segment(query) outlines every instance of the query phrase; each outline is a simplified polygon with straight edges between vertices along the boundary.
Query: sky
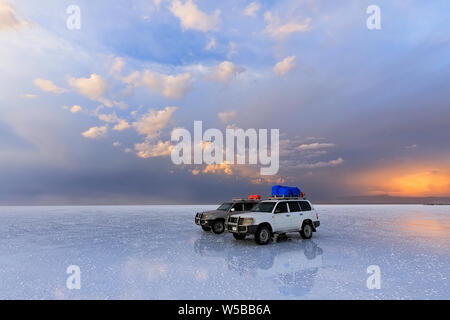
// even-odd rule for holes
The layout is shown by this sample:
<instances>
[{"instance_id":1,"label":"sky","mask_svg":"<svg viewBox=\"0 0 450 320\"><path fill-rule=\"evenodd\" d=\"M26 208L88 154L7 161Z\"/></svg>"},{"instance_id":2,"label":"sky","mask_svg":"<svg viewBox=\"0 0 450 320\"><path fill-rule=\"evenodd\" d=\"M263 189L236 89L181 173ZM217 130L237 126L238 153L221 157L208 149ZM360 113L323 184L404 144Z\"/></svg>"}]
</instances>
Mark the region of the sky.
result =
<instances>
[{"instance_id":1,"label":"sky","mask_svg":"<svg viewBox=\"0 0 450 320\"><path fill-rule=\"evenodd\" d=\"M450 197L450 24L450 3L446 1L347 1L297 0L283 1L244 0L218 1L205 0L103 1L0 1L0 204L82 204L215 203L239 196L258 193L266 197L274 184L299 186L311 200L325 202L347 197L387 195L394 197ZM194 120L202 120L204 128L280 129L280 170L275 176L261 176L258 166L224 163L213 165L175 165L171 160L171 131L179 127L192 131ZM365 24L370 15L366 11L371 4L380 7L381 29L369 30ZM79 28L74 28L73 11L73 4L79 9Z\"/></svg>"}]
</instances>

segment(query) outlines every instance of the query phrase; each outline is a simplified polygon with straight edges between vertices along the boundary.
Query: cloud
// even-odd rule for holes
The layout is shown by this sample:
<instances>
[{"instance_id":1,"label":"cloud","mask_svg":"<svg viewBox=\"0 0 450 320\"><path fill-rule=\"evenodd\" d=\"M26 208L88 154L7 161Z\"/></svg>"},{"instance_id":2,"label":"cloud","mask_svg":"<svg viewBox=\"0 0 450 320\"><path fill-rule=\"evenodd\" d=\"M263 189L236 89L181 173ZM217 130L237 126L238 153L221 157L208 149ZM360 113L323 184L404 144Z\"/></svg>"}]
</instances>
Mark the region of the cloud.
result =
<instances>
[{"instance_id":1,"label":"cloud","mask_svg":"<svg viewBox=\"0 0 450 320\"><path fill-rule=\"evenodd\" d=\"M333 147L336 145L332 143L312 143L310 144L303 144L297 147L297 149L301 151L310 150L315 150L323 148L328 148Z\"/></svg>"},{"instance_id":2,"label":"cloud","mask_svg":"<svg viewBox=\"0 0 450 320\"><path fill-rule=\"evenodd\" d=\"M24 97L28 99L33 99L37 97L37 95L33 94L25 94Z\"/></svg>"},{"instance_id":3,"label":"cloud","mask_svg":"<svg viewBox=\"0 0 450 320\"><path fill-rule=\"evenodd\" d=\"M202 11L198 9L197 5L191 0L187 0L184 4L181 1L175 0L169 9L173 14L175 16L180 20L183 30L191 29L205 32L213 30L217 30L220 22L220 10L216 10L213 14L209 15Z\"/></svg>"},{"instance_id":4,"label":"cloud","mask_svg":"<svg viewBox=\"0 0 450 320\"><path fill-rule=\"evenodd\" d=\"M191 73L185 73L174 76L170 75L165 75L153 72L146 70L142 76L142 84L146 87L151 91L159 93L169 98L174 98L178 99L184 97L186 93L190 90L191 86Z\"/></svg>"},{"instance_id":5,"label":"cloud","mask_svg":"<svg viewBox=\"0 0 450 320\"><path fill-rule=\"evenodd\" d=\"M114 141L112 145L115 147L120 147L121 145L121 143L117 141L115 141L115 143Z\"/></svg>"},{"instance_id":6,"label":"cloud","mask_svg":"<svg viewBox=\"0 0 450 320\"><path fill-rule=\"evenodd\" d=\"M142 135L146 135L150 139L159 136L161 130L165 128L170 120L174 112L178 107L168 106L161 110L150 110L147 114L143 115L140 119L132 124L138 133Z\"/></svg>"},{"instance_id":7,"label":"cloud","mask_svg":"<svg viewBox=\"0 0 450 320\"><path fill-rule=\"evenodd\" d=\"M218 113L218 117L220 121L224 123L228 123L236 117L236 111L224 111L226 112L222 112Z\"/></svg>"},{"instance_id":8,"label":"cloud","mask_svg":"<svg viewBox=\"0 0 450 320\"><path fill-rule=\"evenodd\" d=\"M259 11L261 6L260 5L258 2L252 2L245 8L244 13L247 16L255 17L256 13Z\"/></svg>"},{"instance_id":9,"label":"cloud","mask_svg":"<svg viewBox=\"0 0 450 320\"><path fill-rule=\"evenodd\" d=\"M283 76L294 69L296 65L295 62L295 56L290 56L275 64L273 71L276 75L281 76Z\"/></svg>"},{"instance_id":10,"label":"cloud","mask_svg":"<svg viewBox=\"0 0 450 320\"><path fill-rule=\"evenodd\" d=\"M116 57L110 68L109 72L112 74L119 73L121 72L125 64L125 60L124 59L120 57Z\"/></svg>"},{"instance_id":11,"label":"cloud","mask_svg":"<svg viewBox=\"0 0 450 320\"><path fill-rule=\"evenodd\" d=\"M143 86L154 93L161 94L165 97L179 99L185 96L192 86L191 79L192 77L190 73L184 73L176 75L167 75L155 72L149 70L145 70L142 75L137 70L121 80L125 83L135 87Z\"/></svg>"},{"instance_id":12,"label":"cloud","mask_svg":"<svg viewBox=\"0 0 450 320\"><path fill-rule=\"evenodd\" d=\"M120 118L114 113L110 113L112 114L97 114L98 119L105 122L110 123L115 123L120 121Z\"/></svg>"},{"instance_id":13,"label":"cloud","mask_svg":"<svg viewBox=\"0 0 450 320\"><path fill-rule=\"evenodd\" d=\"M216 42L215 38L211 37L207 44L206 43L205 50L209 50L208 51L213 49L216 48Z\"/></svg>"},{"instance_id":14,"label":"cloud","mask_svg":"<svg viewBox=\"0 0 450 320\"><path fill-rule=\"evenodd\" d=\"M100 102L108 107L112 107L113 103L107 99L106 100L103 96L106 90L107 90L108 84L106 80L100 76L96 74L91 74L89 78L70 78L68 82L70 86L74 89L80 94L94 101Z\"/></svg>"},{"instance_id":15,"label":"cloud","mask_svg":"<svg viewBox=\"0 0 450 320\"><path fill-rule=\"evenodd\" d=\"M122 131L127 129L130 128L130 125L126 120L120 119L118 123L113 127L113 130L118 131Z\"/></svg>"},{"instance_id":16,"label":"cloud","mask_svg":"<svg viewBox=\"0 0 450 320\"><path fill-rule=\"evenodd\" d=\"M227 54L227 58L229 59L233 58L231 57L238 53L236 49L237 46L235 42L231 42L230 40L229 45L229 49Z\"/></svg>"},{"instance_id":17,"label":"cloud","mask_svg":"<svg viewBox=\"0 0 450 320\"><path fill-rule=\"evenodd\" d=\"M113 127L113 130L118 131L122 131L127 129L130 128L130 124L125 120L120 118L115 114L117 113L113 113L109 114L97 114L98 119L105 122L109 123L113 123L117 124Z\"/></svg>"},{"instance_id":18,"label":"cloud","mask_svg":"<svg viewBox=\"0 0 450 320\"><path fill-rule=\"evenodd\" d=\"M138 157L143 158L150 158L155 157L168 156L170 155L173 148L169 141L164 142L160 140L156 145L151 144L149 141L145 141L142 143L135 144L135 149L137 152Z\"/></svg>"},{"instance_id":19,"label":"cloud","mask_svg":"<svg viewBox=\"0 0 450 320\"><path fill-rule=\"evenodd\" d=\"M82 132L82 136L86 138L93 139L104 137L106 136L107 132L107 126L104 126L100 127L92 127L86 131L84 132Z\"/></svg>"},{"instance_id":20,"label":"cloud","mask_svg":"<svg viewBox=\"0 0 450 320\"><path fill-rule=\"evenodd\" d=\"M20 20L16 17L16 13L13 7L8 3L0 0L0 31L16 30L24 26L27 26L31 24L29 21L24 20Z\"/></svg>"},{"instance_id":21,"label":"cloud","mask_svg":"<svg viewBox=\"0 0 450 320\"><path fill-rule=\"evenodd\" d=\"M220 83L224 84L228 84L233 78L235 78L241 73L245 71L245 68L238 66L234 65L233 63L228 61L224 61L217 66L212 68L209 74L208 73L208 78Z\"/></svg>"},{"instance_id":22,"label":"cloud","mask_svg":"<svg viewBox=\"0 0 450 320\"><path fill-rule=\"evenodd\" d=\"M70 110L71 113L77 113L82 111L83 109L82 107L78 105L75 105L71 107Z\"/></svg>"},{"instance_id":23,"label":"cloud","mask_svg":"<svg viewBox=\"0 0 450 320\"><path fill-rule=\"evenodd\" d=\"M338 159L327 161L322 161L314 163L298 163L290 166L288 165L290 168L303 169L312 169L328 167L333 167L341 164L345 161L340 157Z\"/></svg>"},{"instance_id":24,"label":"cloud","mask_svg":"<svg viewBox=\"0 0 450 320\"><path fill-rule=\"evenodd\" d=\"M233 171L230 164L228 164L225 160L223 163L217 164L210 164L205 167L202 171L204 173L211 173L215 174L218 173L222 173L226 175L232 175L233 173Z\"/></svg>"},{"instance_id":25,"label":"cloud","mask_svg":"<svg viewBox=\"0 0 450 320\"><path fill-rule=\"evenodd\" d=\"M292 33L301 32L306 32L310 30L310 26L311 18L307 18L302 22L292 20L286 22L286 20L273 15L270 11L267 11L264 16L264 20L265 20L267 24L264 32L275 38L284 38Z\"/></svg>"},{"instance_id":26,"label":"cloud","mask_svg":"<svg viewBox=\"0 0 450 320\"><path fill-rule=\"evenodd\" d=\"M62 88L55 85L52 81L39 78L38 78L34 80L34 84L38 87L45 92L49 92L59 94L66 92L66 90Z\"/></svg>"}]
</instances>

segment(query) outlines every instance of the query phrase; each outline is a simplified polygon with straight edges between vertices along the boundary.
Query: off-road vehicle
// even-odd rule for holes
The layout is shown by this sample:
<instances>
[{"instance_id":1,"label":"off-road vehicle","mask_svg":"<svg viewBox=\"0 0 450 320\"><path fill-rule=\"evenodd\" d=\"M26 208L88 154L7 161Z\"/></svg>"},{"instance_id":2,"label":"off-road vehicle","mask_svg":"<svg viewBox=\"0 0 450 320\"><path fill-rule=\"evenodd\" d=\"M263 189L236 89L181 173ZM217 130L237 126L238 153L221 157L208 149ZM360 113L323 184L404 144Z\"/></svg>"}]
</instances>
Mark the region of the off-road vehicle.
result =
<instances>
[{"instance_id":1,"label":"off-road vehicle","mask_svg":"<svg viewBox=\"0 0 450 320\"><path fill-rule=\"evenodd\" d=\"M253 196L247 198L236 198L229 202L226 202L222 204L215 210L200 212L196 214L195 219L195 223L201 226L204 231L212 231L216 234L222 234L225 230L225 222L228 216L229 215L234 213L248 211L252 209L256 204L260 202L260 198Z\"/></svg>"},{"instance_id":2,"label":"off-road vehicle","mask_svg":"<svg viewBox=\"0 0 450 320\"><path fill-rule=\"evenodd\" d=\"M246 236L251 234L255 236L255 241L259 244L266 244L276 235L283 235L289 232L300 232L302 239L310 239L319 226L320 222L317 213L309 201L298 197L272 197L267 200L259 202L250 212L229 215L227 222L227 231L231 232L236 240L243 240Z\"/></svg>"}]
</instances>

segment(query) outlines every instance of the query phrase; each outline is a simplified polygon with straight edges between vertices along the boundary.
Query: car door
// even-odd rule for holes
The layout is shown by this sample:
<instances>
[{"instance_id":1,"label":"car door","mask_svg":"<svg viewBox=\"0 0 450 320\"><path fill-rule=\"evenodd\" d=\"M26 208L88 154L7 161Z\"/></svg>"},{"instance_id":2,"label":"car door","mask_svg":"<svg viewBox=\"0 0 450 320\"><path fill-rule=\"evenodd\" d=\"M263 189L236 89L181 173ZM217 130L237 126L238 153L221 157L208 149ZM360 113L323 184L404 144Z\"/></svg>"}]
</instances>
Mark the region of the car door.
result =
<instances>
[{"instance_id":1,"label":"car door","mask_svg":"<svg viewBox=\"0 0 450 320\"><path fill-rule=\"evenodd\" d=\"M303 213L301 209L301 207L298 201L291 201L289 202L290 220L292 230L299 230L301 227L304 218L303 217Z\"/></svg>"},{"instance_id":2,"label":"car door","mask_svg":"<svg viewBox=\"0 0 450 320\"><path fill-rule=\"evenodd\" d=\"M276 204L273 214L274 212L274 219L275 231L287 232L290 228L291 220L290 221L291 216L289 212L287 201L281 201Z\"/></svg>"},{"instance_id":3,"label":"car door","mask_svg":"<svg viewBox=\"0 0 450 320\"><path fill-rule=\"evenodd\" d=\"M315 218L315 214L309 202L307 201L299 201L303 215L303 218L301 219L311 219L312 221L316 220Z\"/></svg>"}]
</instances>

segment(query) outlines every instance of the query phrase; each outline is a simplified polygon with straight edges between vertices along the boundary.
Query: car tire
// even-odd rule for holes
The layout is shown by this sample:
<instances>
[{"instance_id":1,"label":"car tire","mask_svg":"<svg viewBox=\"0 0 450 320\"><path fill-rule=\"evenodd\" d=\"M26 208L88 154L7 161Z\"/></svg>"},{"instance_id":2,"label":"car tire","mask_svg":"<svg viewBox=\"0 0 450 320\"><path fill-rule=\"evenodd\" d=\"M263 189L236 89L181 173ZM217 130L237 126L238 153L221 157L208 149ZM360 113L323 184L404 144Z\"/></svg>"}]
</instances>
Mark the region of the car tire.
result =
<instances>
[{"instance_id":1,"label":"car tire","mask_svg":"<svg viewBox=\"0 0 450 320\"><path fill-rule=\"evenodd\" d=\"M222 234L225 230L225 226L224 221L220 220L216 220L213 225L212 227L212 231L216 234Z\"/></svg>"},{"instance_id":2,"label":"car tire","mask_svg":"<svg viewBox=\"0 0 450 320\"><path fill-rule=\"evenodd\" d=\"M312 225L309 223L307 222L303 224L301 230L300 229L300 234L303 239L311 239L313 231Z\"/></svg>"},{"instance_id":3,"label":"car tire","mask_svg":"<svg viewBox=\"0 0 450 320\"><path fill-rule=\"evenodd\" d=\"M211 227L208 227L203 225L201 226L204 231L207 232L211 231Z\"/></svg>"},{"instance_id":4,"label":"car tire","mask_svg":"<svg viewBox=\"0 0 450 320\"><path fill-rule=\"evenodd\" d=\"M260 227L259 227L255 234L255 240L257 244L264 245L269 243L271 239L271 231L269 227L267 226L262 226Z\"/></svg>"},{"instance_id":5,"label":"car tire","mask_svg":"<svg viewBox=\"0 0 450 320\"><path fill-rule=\"evenodd\" d=\"M246 238L246 234L243 234L233 233L234 238L237 240L244 240Z\"/></svg>"}]
</instances>

